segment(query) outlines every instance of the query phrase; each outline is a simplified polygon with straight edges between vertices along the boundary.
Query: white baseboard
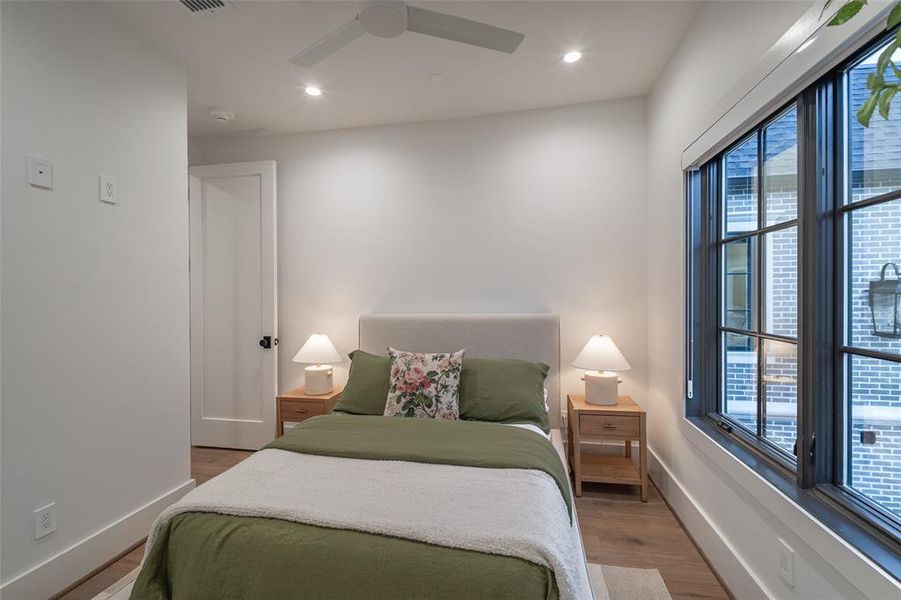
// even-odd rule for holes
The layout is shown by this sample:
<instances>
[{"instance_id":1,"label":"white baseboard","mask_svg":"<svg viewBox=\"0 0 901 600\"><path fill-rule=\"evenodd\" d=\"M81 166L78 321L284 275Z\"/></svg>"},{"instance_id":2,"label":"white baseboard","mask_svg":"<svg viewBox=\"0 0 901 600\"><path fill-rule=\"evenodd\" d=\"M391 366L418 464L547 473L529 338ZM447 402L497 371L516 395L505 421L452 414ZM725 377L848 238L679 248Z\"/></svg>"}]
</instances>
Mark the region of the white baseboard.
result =
<instances>
[{"instance_id":1,"label":"white baseboard","mask_svg":"<svg viewBox=\"0 0 901 600\"><path fill-rule=\"evenodd\" d=\"M49 598L124 551L146 536L153 521L163 510L195 487L195 481L191 479L103 528L0 586L0 596L5 600L34 600L40 598Z\"/></svg>"},{"instance_id":2,"label":"white baseboard","mask_svg":"<svg viewBox=\"0 0 901 600\"><path fill-rule=\"evenodd\" d=\"M649 473L659 491L676 514L715 571L734 597L742 600L759 598L764 599L776 597L756 578L753 572L733 546L669 469L659 458L653 450L649 448Z\"/></svg>"}]
</instances>

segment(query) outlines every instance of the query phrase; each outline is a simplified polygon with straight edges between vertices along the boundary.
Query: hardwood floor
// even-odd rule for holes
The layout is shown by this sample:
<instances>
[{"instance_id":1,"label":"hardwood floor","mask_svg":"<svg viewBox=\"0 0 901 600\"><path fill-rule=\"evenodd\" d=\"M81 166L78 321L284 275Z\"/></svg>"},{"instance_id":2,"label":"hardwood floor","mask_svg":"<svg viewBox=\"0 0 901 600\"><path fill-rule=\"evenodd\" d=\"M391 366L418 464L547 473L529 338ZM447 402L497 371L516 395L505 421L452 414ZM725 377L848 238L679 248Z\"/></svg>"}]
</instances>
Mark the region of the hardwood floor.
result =
<instances>
[{"instance_id":1,"label":"hardwood floor","mask_svg":"<svg viewBox=\"0 0 901 600\"><path fill-rule=\"evenodd\" d=\"M703 599L725 600L729 597L654 486L651 486L647 504L640 501L638 488L587 483L583 487L583 496L576 501L586 551L589 562L637 568L655 568L659 570L674 600ZM137 567L143 555L143 543L62 597L66 600L89 600ZM249 456L250 452L208 448L192 448L192 475L199 485Z\"/></svg>"},{"instance_id":2,"label":"hardwood floor","mask_svg":"<svg viewBox=\"0 0 901 600\"><path fill-rule=\"evenodd\" d=\"M725 600L730 598L701 555L652 482L648 496L648 502L640 502L639 487L591 483L583 483L583 495L575 501L588 562L635 568L656 568L660 572L673 599L710 599Z\"/></svg>"}]
</instances>

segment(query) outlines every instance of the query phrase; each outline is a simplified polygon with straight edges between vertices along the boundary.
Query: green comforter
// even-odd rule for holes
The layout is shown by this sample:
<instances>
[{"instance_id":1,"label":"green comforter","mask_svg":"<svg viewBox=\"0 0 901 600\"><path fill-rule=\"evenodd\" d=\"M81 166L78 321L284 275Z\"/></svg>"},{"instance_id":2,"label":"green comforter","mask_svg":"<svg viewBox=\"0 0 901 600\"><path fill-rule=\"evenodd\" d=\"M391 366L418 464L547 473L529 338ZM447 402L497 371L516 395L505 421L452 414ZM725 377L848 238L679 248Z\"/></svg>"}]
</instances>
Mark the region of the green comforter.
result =
<instances>
[{"instance_id":1,"label":"green comforter","mask_svg":"<svg viewBox=\"0 0 901 600\"><path fill-rule=\"evenodd\" d=\"M391 599L556 599L559 595L552 570L518 558L493 555L361 532L326 528L281 520L202 513L186 513L174 517L156 539L132 592L132 599L228 599L232 598ZM535 433L508 426L487 423L338 415L330 415L307 420L268 447L303 453L341 457L460 465L490 468L524 468L544 471L554 478L571 512L571 501L564 468L551 444Z\"/></svg>"}]
</instances>

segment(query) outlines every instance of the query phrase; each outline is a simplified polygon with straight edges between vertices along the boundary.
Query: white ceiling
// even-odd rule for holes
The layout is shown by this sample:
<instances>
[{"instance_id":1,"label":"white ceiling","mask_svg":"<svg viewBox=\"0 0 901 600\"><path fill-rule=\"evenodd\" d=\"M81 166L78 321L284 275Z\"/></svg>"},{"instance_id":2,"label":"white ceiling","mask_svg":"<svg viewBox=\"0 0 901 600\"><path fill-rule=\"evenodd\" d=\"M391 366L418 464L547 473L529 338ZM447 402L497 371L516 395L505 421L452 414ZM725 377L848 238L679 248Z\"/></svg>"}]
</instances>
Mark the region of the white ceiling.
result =
<instances>
[{"instance_id":1,"label":"white ceiling","mask_svg":"<svg viewBox=\"0 0 901 600\"><path fill-rule=\"evenodd\" d=\"M236 1L234 10L211 15L191 15L175 0L108 3L110 9L128 26L188 68L188 127L191 135L229 135L256 130L271 134L455 118L647 94L697 12L699 2L664 1L584 2L542 1L516 2L411 2L431 9L523 32L526 38L514 54L509 55L408 32L390 40L365 36L309 70L295 67L286 59L354 17L363 2L292 2ZM209 118L205 109L214 104L236 111L234 123L224 125ZM585 56L579 63L563 64L561 54L571 49L581 49ZM321 98L307 97L302 88L311 83L324 89ZM429 76L436 72L444 76L438 84Z\"/></svg>"}]
</instances>

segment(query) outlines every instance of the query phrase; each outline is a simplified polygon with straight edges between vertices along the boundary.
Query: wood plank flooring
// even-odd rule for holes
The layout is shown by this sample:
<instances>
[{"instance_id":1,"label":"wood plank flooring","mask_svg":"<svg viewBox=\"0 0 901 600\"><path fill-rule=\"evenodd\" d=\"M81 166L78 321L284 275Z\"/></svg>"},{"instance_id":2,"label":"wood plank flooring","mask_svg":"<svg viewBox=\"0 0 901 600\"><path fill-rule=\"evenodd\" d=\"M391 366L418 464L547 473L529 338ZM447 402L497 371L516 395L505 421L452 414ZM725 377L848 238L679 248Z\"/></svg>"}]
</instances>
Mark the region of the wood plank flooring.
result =
<instances>
[{"instance_id":1,"label":"wood plank flooring","mask_svg":"<svg viewBox=\"0 0 901 600\"><path fill-rule=\"evenodd\" d=\"M652 484L647 504L640 502L637 487L587 483L583 485L583 496L576 501L583 537L589 562L637 568L655 568L659 570L674 600L705 599L727 600L728 595ZM109 566L63 596L64 600L89 600L138 566L143 555L143 545L140 545ZM250 452L208 448L192 448L192 474L198 485L233 466L248 456Z\"/></svg>"},{"instance_id":2,"label":"wood plank flooring","mask_svg":"<svg viewBox=\"0 0 901 600\"><path fill-rule=\"evenodd\" d=\"M647 503L640 502L639 487L594 483L583 483L583 495L575 501L588 562L634 568L655 568L659 570L673 599L705 599L727 600L730 596L720 583L688 535L651 482Z\"/></svg>"}]
</instances>

